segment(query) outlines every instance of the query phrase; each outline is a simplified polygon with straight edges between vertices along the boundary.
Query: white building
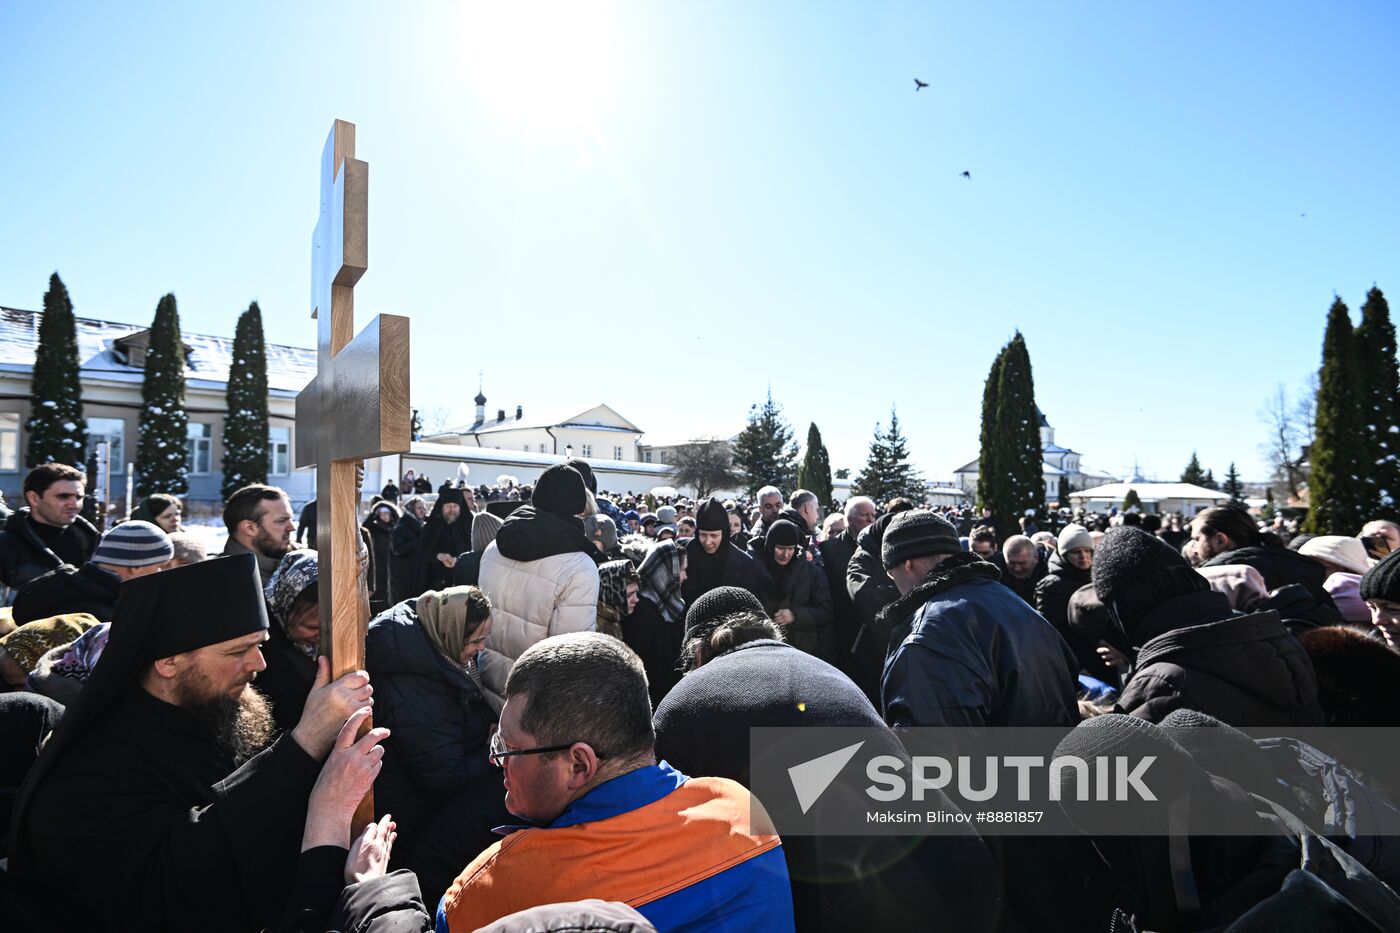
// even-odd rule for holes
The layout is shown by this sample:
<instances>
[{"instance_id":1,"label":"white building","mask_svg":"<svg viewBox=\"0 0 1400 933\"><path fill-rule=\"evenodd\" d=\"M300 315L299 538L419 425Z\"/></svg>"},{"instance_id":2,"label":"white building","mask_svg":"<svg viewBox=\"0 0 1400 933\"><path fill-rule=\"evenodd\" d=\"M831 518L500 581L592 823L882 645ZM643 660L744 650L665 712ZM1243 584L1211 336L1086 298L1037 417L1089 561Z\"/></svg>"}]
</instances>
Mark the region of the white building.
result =
<instances>
[{"instance_id":1,"label":"white building","mask_svg":"<svg viewBox=\"0 0 1400 933\"><path fill-rule=\"evenodd\" d=\"M1054 430L1038 407L1046 501L1058 501L1061 480L1067 478L1073 490L1116 482L1118 478L1083 464L1080 452L1058 445L1055 441ZM957 487L970 494L976 494L980 463L975 459L954 471L954 477Z\"/></svg>"},{"instance_id":2,"label":"white building","mask_svg":"<svg viewBox=\"0 0 1400 933\"><path fill-rule=\"evenodd\" d=\"M486 420L486 397L479 391L475 398L476 418L473 423L454 430L422 438L425 442L442 445L470 446L505 451L616 461L639 461L638 445L643 431L608 405L601 403L581 411L575 410L556 412L526 418L520 405L516 407L514 417L508 417L505 409L498 409L494 420Z\"/></svg>"},{"instance_id":3,"label":"white building","mask_svg":"<svg viewBox=\"0 0 1400 933\"><path fill-rule=\"evenodd\" d=\"M144 326L79 317L75 319L84 415L91 447L104 440L110 445L110 502L124 505L128 463L135 460L149 330ZM217 505L221 503L223 423L227 410L227 385L232 356L232 338L182 333L185 350L186 411L190 419L185 462L189 471L187 501ZM25 424L29 416L31 382L42 312L0 307L0 486L10 503L23 502L19 492L24 475ZM295 440L295 396L316 375L316 351L267 343L266 348L269 391L269 482L286 490L298 506L315 494L315 471L294 471L292 453Z\"/></svg>"},{"instance_id":4,"label":"white building","mask_svg":"<svg viewBox=\"0 0 1400 933\"><path fill-rule=\"evenodd\" d=\"M1159 514L1178 513L1189 519L1207 507L1228 503L1229 494L1188 483L1168 483L1136 481L1117 482L1070 493L1069 497L1074 506L1102 512L1116 507L1120 509L1130 489L1135 491L1142 504L1142 511Z\"/></svg>"}]
</instances>

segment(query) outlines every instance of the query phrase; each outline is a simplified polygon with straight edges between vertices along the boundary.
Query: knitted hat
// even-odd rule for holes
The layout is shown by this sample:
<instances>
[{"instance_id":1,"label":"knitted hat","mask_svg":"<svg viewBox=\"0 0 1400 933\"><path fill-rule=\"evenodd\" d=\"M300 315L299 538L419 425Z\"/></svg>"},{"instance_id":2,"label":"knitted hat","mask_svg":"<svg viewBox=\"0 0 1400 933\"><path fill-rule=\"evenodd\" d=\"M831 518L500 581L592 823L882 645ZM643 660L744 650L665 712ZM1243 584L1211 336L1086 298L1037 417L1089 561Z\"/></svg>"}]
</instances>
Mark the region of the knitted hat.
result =
<instances>
[{"instance_id":1,"label":"knitted hat","mask_svg":"<svg viewBox=\"0 0 1400 933\"><path fill-rule=\"evenodd\" d=\"M582 475L570 466L561 464L549 468L540 477L533 490L532 503L536 509L566 517L573 517L584 513L587 508L588 491Z\"/></svg>"},{"instance_id":2,"label":"knitted hat","mask_svg":"<svg viewBox=\"0 0 1400 933\"><path fill-rule=\"evenodd\" d=\"M881 560L886 571L908 559L945 554L959 554L962 550L956 528L940 515L925 509L913 509L897 513L885 529L881 546Z\"/></svg>"},{"instance_id":3,"label":"knitted hat","mask_svg":"<svg viewBox=\"0 0 1400 933\"><path fill-rule=\"evenodd\" d=\"M676 508L670 505L662 505L657 510L658 521L662 524L675 524L677 512Z\"/></svg>"},{"instance_id":4,"label":"knitted hat","mask_svg":"<svg viewBox=\"0 0 1400 933\"><path fill-rule=\"evenodd\" d=\"M1380 561L1365 573L1360 583L1359 594L1363 600L1373 599L1400 602L1400 551L1396 551Z\"/></svg>"},{"instance_id":5,"label":"knitted hat","mask_svg":"<svg viewBox=\"0 0 1400 933\"><path fill-rule=\"evenodd\" d=\"M134 520L116 526L104 534L91 557L92 562L122 567L143 567L167 562L173 557L174 549L169 537L163 529L149 522Z\"/></svg>"},{"instance_id":6,"label":"knitted hat","mask_svg":"<svg viewBox=\"0 0 1400 933\"><path fill-rule=\"evenodd\" d=\"M1068 524L1059 534L1056 545L1056 549L1060 554L1064 554L1071 550L1083 548L1093 549L1093 539L1089 532L1084 526L1077 524Z\"/></svg>"},{"instance_id":7,"label":"knitted hat","mask_svg":"<svg viewBox=\"0 0 1400 933\"><path fill-rule=\"evenodd\" d=\"M1341 568L1345 572L1364 574L1370 569L1370 562L1366 554L1364 545L1357 538L1338 535L1321 535L1312 538L1303 544L1298 551L1302 555L1327 562Z\"/></svg>"},{"instance_id":8,"label":"knitted hat","mask_svg":"<svg viewBox=\"0 0 1400 933\"><path fill-rule=\"evenodd\" d=\"M584 521L584 533L592 541L601 543L605 551L611 549L616 546L618 538L616 525L610 517L601 513L589 516Z\"/></svg>"},{"instance_id":9,"label":"knitted hat","mask_svg":"<svg viewBox=\"0 0 1400 933\"><path fill-rule=\"evenodd\" d=\"M1091 574L1096 593L1101 601L1115 612L1125 631L1131 636L1136 623L1161 603L1177 596L1210 590L1209 582L1193 569L1183 556L1165 542L1133 526L1119 526L1106 532L1095 552Z\"/></svg>"},{"instance_id":10,"label":"knitted hat","mask_svg":"<svg viewBox=\"0 0 1400 933\"><path fill-rule=\"evenodd\" d=\"M567 460L565 465L574 469L583 477L586 486L590 493L596 494L598 486L596 477L593 472L590 466L585 460L578 458Z\"/></svg>"},{"instance_id":11,"label":"knitted hat","mask_svg":"<svg viewBox=\"0 0 1400 933\"><path fill-rule=\"evenodd\" d=\"M475 514L473 519L470 538L471 550L479 554L484 552L489 545L493 542L503 523L503 519L488 511Z\"/></svg>"},{"instance_id":12,"label":"knitted hat","mask_svg":"<svg viewBox=\"0 0 1400 933\"><path fill-rule=\"evenodd\" d=\"M758 598L747 589L731 586L719 586L705 593L693 602L686 612L685 620L684 643L694 638L707 638L721 623L724 618L737 613L755 612L766 617L767 613Z\"/></svg>"}]
</instances>

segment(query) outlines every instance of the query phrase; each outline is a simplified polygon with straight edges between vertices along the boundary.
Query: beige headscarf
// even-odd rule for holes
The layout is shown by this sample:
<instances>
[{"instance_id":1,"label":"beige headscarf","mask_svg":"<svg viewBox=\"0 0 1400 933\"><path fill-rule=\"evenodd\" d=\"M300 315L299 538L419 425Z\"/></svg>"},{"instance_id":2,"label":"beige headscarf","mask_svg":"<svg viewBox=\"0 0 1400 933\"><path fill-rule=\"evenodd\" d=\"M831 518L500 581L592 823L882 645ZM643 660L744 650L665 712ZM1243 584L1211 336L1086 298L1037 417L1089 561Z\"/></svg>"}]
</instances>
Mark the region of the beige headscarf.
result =
<instances>
[{"instance_id":1,"label":"beige headscarf","mask_svg":"<svg viewBox=\"0 0 1400 933\"><path fill-rule=\"evenodd\" d=\"M463 648L470 637L485 619L480 620L468 630L468 596L476 587L466 586L455 586L439 591L428 591L417 599L416 609L420 624L434 646L455 665L459 664Z\"/></svg>"}]
</instances>

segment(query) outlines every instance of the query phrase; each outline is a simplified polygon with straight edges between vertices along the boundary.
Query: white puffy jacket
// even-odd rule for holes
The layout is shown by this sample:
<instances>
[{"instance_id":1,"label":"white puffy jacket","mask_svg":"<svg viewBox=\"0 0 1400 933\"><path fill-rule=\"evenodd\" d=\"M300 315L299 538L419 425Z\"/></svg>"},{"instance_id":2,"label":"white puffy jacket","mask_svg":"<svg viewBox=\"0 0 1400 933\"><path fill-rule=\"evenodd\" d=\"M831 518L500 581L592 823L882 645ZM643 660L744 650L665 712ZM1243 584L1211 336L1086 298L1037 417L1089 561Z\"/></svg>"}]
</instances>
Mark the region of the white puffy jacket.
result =
<instances>
[{"instance_id":1,"label":"white puffy jacket","mask_svg":"<svg viewBox=\"0 0 1400 933\"><path fill-rule=\"evenodd\" d=\"M488 699L498 712L503 705L505 680L514 662L528 647L545 638L564 633L593 630L596 624L600 582L596 563L584 553L574 552L523 562L504 557L493 542L481 556L479 585L492 604L492 632L479 658L479 668Z\"/></svg>"}]
</instances>

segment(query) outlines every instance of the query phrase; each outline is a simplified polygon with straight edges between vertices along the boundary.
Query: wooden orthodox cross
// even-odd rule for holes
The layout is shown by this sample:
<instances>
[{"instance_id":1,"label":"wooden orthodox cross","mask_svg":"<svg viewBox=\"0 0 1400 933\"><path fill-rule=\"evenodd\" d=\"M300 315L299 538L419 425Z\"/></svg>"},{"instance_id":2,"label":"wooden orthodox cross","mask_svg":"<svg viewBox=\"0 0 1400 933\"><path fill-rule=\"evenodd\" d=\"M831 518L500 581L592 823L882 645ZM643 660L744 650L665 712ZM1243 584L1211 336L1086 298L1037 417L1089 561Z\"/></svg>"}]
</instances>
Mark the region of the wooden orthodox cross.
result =
<instances>
[{"instance_id":1,"label":"wooden orthodox cross","mask_svg":"<svg viewBox=\"0 0 1400 933\"><path fill-rule=\"evenodd\" d=\"M317 532L321 649L330 659L333 678L363 668L368 609L360 581L357 464L364 459L408 451L410 442L409 373L409 320L404 316L380 315L354 336L353 288L367 268L367 163L354 158L355 126L337 119L322 151L320 185L320 214L312 242L312 317L317 320L318 376L296 399L296 465L317 467ZM370 797L357 814L357 827L374 814Z\"/></svg>"}]
</instances>

